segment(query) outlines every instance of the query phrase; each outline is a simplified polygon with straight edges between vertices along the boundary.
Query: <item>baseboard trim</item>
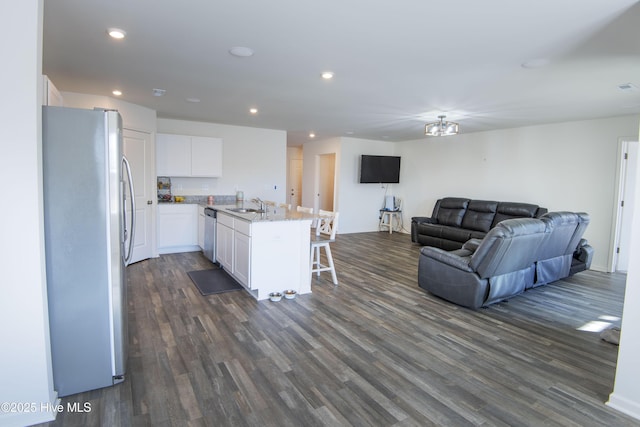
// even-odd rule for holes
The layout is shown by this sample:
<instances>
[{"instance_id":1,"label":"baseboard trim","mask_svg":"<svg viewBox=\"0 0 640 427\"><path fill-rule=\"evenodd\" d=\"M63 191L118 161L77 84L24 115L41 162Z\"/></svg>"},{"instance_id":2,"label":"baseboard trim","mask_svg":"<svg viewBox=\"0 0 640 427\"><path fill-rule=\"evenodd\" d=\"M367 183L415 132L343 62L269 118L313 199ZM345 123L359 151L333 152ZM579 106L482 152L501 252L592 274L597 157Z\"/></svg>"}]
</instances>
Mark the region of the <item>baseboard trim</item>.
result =
<instances>
[{"instance_id":1,"label":"baseboard trim","mask_svg":"<svg viewBox=\"0 0 640 427\"><path fill-rule=\"evenodd\" d=\"M623 413L639 420L640 420L640 402L636 401L632 401L624 397L612 393L609 397L609 401L605 403L608 406Z\"/></svg>"}]
</instances>

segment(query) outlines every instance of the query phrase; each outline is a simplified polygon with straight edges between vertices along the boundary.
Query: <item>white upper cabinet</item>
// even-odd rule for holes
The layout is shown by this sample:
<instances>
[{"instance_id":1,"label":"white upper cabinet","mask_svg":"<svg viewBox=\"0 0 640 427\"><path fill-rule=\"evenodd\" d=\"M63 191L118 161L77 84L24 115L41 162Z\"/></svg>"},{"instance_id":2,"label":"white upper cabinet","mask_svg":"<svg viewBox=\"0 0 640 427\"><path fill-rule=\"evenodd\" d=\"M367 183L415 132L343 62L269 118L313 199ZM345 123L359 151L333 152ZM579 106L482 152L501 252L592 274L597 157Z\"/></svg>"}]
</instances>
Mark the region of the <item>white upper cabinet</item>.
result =
<instances>
[{"instance_id":1,"label":"white upper cabinet","mask_svg":"<svg viewBox=\"0 0 640 427\"><path fill-rule=\"evenodd\" d=\"M218 177L222 176L222 139L218 138L204 137L191 137L191 147L192 151L191 164L191 176L202 177Z\"/></svg>"},{"instance_id":2,"label":"white upper cabinet","mask_svg":"<svg viewBox=\"0 0 640 427\"><path fill-rule=\"evenodd\" d=\"M191 144L191 137L182 135L156 134L157 176L171 176L182 177L191 176L191 159L192 155Z\"/></svg>"},{"instance_id":3,"label":"white upper cabinet","mask_svg":"<svg viewBox=\"0 0 640 427\"><path fill-rule=\"evenodd\" d=\"M156 137L157 176L192 177L222 177L222 142L220 138L190 136L158 133Z\"/></svg>"}]
</instances>

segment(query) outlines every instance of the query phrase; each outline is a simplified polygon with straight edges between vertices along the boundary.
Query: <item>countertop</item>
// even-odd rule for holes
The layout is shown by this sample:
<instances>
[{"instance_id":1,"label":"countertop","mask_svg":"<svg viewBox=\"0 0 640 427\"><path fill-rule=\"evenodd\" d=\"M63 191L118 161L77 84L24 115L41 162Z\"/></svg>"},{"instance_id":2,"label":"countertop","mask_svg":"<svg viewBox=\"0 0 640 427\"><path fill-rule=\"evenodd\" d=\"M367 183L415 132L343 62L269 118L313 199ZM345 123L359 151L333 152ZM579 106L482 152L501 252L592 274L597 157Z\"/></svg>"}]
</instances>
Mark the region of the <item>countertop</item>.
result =
<instances>
[{"instance_id":1,"label":"countertop","mask_svg":"<svg viewBox=\"0 0 640 427\"><path fill-rule=\"evenodd\" d=\"M243 205L231 204L233 205L204 205L204 206L247 221L254 222L277 221L296 221L311 220L315 219L315 215L305 213L292 209L288 209L279 207L267 206L267 212L263 213L244 213L236 212L229 210L240 207L253 208L258 208L251 203Z\"/></svg>"}]
</instances>

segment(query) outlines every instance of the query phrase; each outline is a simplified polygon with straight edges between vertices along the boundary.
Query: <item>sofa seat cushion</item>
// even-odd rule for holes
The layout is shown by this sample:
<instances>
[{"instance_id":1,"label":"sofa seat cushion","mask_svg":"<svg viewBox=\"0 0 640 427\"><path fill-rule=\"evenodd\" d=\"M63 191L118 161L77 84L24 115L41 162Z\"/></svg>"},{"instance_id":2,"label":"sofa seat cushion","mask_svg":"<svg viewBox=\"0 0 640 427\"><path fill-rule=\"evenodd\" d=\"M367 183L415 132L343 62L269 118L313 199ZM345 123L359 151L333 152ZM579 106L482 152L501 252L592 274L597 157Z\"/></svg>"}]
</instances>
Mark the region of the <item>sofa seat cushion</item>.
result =
<instances>
[{"instance_id":1,"label":"sofa seat cushion","mask_svg":"<svg viewBox=\"0 0 640 427\"><path fill-rule=\"evenodd\" d=\"M423 223L418 226L420 234L433 237L456 241L461 243L460 248L464 242L465 242L471 238L472 231L452 226L448 226L437 224L433 224Z\"/></svg>"},{"instance_id":2,"label":"sofa seat cushion","mask_svg":"<svg viewBox=\"0 0 640 427\"><path fill-rule=\"evenodd\" d=\"M471 200L468 204L467 210L462 221L462 228L478 231L487 232L491 229L498 205L498 202L493 201Z\"/></svg>"},{"instance_id":3,"label":"sofa seat cushion","mask_svg":"<svg viewBox=\"0 0 640 427\"><path fill-rule=\"evenodd\" d=\"M445 226L437 224L423 223L418 223L412 225L416 234L416 242L422 245L438 247L447 250L453 250L461 248L465 242L471 239L483 239L487 233L478 231L467 230L449 226Z\"/></svg>"}]
</instances>

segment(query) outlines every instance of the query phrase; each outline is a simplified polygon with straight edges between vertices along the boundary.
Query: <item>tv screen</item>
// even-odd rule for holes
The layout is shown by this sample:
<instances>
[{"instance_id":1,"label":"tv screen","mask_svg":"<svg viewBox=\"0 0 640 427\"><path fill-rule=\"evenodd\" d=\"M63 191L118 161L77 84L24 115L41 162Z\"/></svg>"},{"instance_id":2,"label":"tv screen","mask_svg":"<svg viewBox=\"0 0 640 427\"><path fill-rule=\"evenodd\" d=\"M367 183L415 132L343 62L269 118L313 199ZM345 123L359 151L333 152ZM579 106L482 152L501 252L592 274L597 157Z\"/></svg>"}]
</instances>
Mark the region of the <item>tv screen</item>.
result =
<instances>
[{"instance_id":1,"label":"tv screen","mask_svg":"<svg viewBox=\"0 0 640 427\"><path fill-rule=\"evenodd\" d=\"M397 156L365 155L362 155L360 165L360 183L399 183L401 157Z\"/></svg>"}]
</instances>

